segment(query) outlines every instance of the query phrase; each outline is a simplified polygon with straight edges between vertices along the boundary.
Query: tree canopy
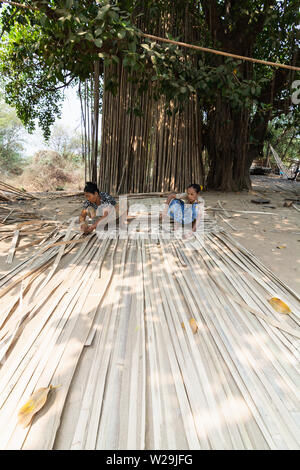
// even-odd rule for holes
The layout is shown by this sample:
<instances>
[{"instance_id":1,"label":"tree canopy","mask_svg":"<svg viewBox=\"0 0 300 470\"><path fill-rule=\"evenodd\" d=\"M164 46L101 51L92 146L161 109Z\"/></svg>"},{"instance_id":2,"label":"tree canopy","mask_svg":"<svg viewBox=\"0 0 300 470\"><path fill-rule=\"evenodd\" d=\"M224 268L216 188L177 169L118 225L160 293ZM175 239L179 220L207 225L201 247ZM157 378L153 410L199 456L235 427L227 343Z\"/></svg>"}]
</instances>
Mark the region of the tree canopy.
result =
<instances>
[{"instance_id":1,"label":"tree canopy","mask_svg":"<svg viewBox=\"0 0 300 470\"><path fill-rule=\"evenodd\" d=\"M25 3L29 8L21 9L12 5L2 5L1 26L0 68L3 78L7 103L15 106L19 117L29 130L33 130L37 119L47 138L50 134L50 126L59 115L63 88L77 82L86 80L93 74L95 61L100 61L100 75L108 65L120 64L128 71L128 78L134 85L141 96L150 86L155 100L164 97L166 109L180 110L191 97L196 96L204 117L204 124L210 125L209 116L215 116L219 101L234 113L246 109L250 114L250 140L256 153L255 145L262 145L262 124L265 132L270 120L283 114L291 115L299 123L299 109L291 100L291 86L297 75L293 71L222 57L144 38L143 33L152 32L160 17L171 17L175 11L183 11L180 20L184 26L186 10L193 19L192 32L193 44L217 49L250 57L299 66L297 29L298 19L298 2L294 0L241 0L156 1L56 0L33 1ZM169 28L165 26L165 36L177 40L184 40L184 28ZM117 75L111 75L105 82L105 90L116 95L119 84ZM141 115L143 111L137 104L132 111Z\"/></svg>"},{"instance_id":2,"label":"tree canopy","mask_svg":"<svg viewBox=\"0 0 300 470\"><path fill-rule=\"evenodd\" d=\"M21 173L21 168L24 164L24 161L22 157L23 143L22 133L23 129L22 123L20 121L17 117L14 109L10 108L0 99L0 166L2 174L10 174L17 175Z\"/></svg>"}]
</instances>

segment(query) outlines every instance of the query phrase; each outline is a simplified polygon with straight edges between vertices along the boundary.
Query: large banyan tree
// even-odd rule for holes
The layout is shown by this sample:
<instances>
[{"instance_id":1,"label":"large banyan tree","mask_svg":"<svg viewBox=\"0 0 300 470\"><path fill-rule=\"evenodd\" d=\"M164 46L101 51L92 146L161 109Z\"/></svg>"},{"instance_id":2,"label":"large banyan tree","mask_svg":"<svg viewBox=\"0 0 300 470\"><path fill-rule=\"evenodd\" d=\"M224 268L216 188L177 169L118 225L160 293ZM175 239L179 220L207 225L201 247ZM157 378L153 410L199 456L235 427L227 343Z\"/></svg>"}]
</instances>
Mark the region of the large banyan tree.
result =
<instances>
[{"instance_id":1,"label":"large banyan tree","mask_svg":"<svg viewBox=\"0 0 300 470\"><path fill-rule=\"evenodd\" d=\"M222 56L148 38L147 34L244 56L297 66L297 24L298 10L297 1L254 0L147 0L100 1L90 0L27 1L23 7L2 2L0 64L6 101L15 107L22 122L32 131L37 121L47 137L55 117L59 115L63 89L74 84L79 86L83 120L83 153L86 163L86 178L98 183L101 189L116 193L182 190L191 182L203 183L208 189L237 190L250 189L249 169L252 162L261 152L269 121L282 114L296 118L300 112L292 99L292 84L296 79L295 71ZM99 141L99 114L101 114L101 137Z\"/></svg>"}]
</instances>

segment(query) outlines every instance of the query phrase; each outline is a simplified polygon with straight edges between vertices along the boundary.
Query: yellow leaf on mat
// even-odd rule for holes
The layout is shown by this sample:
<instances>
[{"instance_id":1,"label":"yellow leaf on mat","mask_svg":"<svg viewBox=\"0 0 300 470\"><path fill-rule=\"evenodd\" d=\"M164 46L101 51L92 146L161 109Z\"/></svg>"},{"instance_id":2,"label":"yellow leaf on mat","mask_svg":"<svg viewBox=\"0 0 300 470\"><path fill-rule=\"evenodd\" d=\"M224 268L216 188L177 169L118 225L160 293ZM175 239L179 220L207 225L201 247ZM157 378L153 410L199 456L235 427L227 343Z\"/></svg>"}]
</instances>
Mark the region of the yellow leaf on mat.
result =
<instances>
[{"instance_id":1,"label":"yellow leaf on mat","mask_svg":"<svg viewBox=\"0 0 300 470\"><path fill-rule=\"evenodd\" d=\"M22 425L24 428L29 425L33 417L45 404L50 390L57 387L52 387L52 385L48 386L50 387L45 388L41 388L36 391L32 394L28 400L21 408L18 413L18 424Z\"/></svg>"},{"instance_id":2,"label":"yellow leaf on mat","mask_svg":"<svg viewBox=\"0 0 300 470\"><path fill-rule=\"evenodd\" d=\"M288 305L278 298L274 297L270 299L269 302L276 311L283 314L287 314L291 313L291 310Z\"/></svg>"},{"instance_id":3,"label":"yellow leaf on mat","mask_svg":"<svg viewBox=\"0 0 300 470\"><path fill-rule=\"evenodd\" d=\"M194 334L197 332L198 328L198 326L195 319L194 318L190 318L189 322L191 327Z\"/></svg>"}]
</instances>

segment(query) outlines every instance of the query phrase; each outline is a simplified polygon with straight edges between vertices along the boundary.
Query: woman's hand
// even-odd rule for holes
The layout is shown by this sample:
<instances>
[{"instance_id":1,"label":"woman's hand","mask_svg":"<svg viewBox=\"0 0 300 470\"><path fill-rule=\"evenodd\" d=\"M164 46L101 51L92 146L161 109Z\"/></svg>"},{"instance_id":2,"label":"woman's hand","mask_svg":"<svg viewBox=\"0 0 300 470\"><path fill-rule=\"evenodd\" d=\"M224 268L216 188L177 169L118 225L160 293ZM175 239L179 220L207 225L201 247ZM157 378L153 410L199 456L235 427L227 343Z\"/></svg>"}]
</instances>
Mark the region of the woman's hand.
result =
<instances>
[{"instance_id":1,"label":"woman's hand","mask_svg":"<svg viewBox=\"0 0 300 470\"><path fill-rule=\"evenodd\" d=\"M176 193L174 193L170 194L167 198L166 203L168 206L172 200L176 198Z\"/></svg>"},{"instance_id":2,"label":"woman's hand","mask_svg":"<svg viewBox=\"0 0 300 470\"><path fill-rule=\"evenodd\" d=\"M97 225L98 224L93 224L89 226L88 229L88 233L90 233L96 229Z\"/></svg>"},{"instance_id":3,"label":"woman's hand","mask_svg":"<svg viewBox=\"0 0 300 470\"><path fill-rule=\"evenodd\" d=\"M81 223L85 222L85 220L87 216L87 211L84 209L83 209L80 214L79 219L79 223ZM83 223L82 225L84 225ZM86 223L85 224L86 226Z\"/></svg>"},{"instance_id":4,"label":"woman's hand","mask_svg":"<svg viewBox=\"0 0 300 470\"><path fill-rule=\"evenodd\" d=\"M83 223L85 224L81 224L80 227L80 228L83 232L84 233L89 233L88 231L89 227L87 223Z\"/></svg>"},{"instance_id":5,"label":"woman's hand","mask_svg":"<svg viewBox=\"0 0 300 470\"><path fill-rule=\"evenodd\" d=\"M89 226L88 225L87 232L85 233L90 233L95 230L96 230L97 226L101 221L107 217L108 213L108 211L104 211L103 216L98 219L95 223Z\"/></svg>"}]
</instances>

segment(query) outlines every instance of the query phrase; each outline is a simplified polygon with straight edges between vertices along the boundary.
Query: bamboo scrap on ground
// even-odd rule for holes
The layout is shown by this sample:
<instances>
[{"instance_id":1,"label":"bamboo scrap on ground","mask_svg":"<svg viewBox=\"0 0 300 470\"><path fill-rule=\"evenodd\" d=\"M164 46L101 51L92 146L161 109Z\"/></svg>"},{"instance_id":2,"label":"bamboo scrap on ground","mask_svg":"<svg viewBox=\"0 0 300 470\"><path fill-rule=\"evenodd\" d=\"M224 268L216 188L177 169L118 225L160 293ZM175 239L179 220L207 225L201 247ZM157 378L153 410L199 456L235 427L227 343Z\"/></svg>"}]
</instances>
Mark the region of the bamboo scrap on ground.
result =
<instances>
[{"instance_id":1,"label":"bamboo scrap on ground","mask_svg":"<svg viewBox=\"0 0 300 470\"><path fill-rule=\"evenodd\" d=\"M5 223L8 224L12 224L17 222L21 222L25 220L34 219L38 218L36 213L26 211L18 207L15 207L11 209L11 207L9 206L0 205L0 216L4 218L0 221L1 225Z\"/></svg>"},{"instance_id":2,"label":"bamboo scrap on ground","mask_svg":"<svg viewBox=\"0 0 300 470\"><path fill-rule=\"evenodd\" d=\"M11 199L4 194L3 191L0 190L0 201L11 202Z\"/></svg>"},{"instance_id":3,"label":"bamboo scrap on ground","mask_svg":"<svg viewBox=\"0 0 300 470\"><path fill-rule=\"evenodd\" d=\"M23 198L33 199L37 199L39 198L26 191L21 191L18 189L8 184L1 181L0 182L0 190Z\"/></svg>"},{"instance_id":4,"label":"bamboo scrap on ground","mask_svg":"<svg viewBox=\"0 0 300 470\"><path fill-rule=\"evenodd\" d=\"M14 276L18 286L25 278L18 302L14 297L10 302L0 326L0 346L3 350L0 372L0 427L7 431L0 436L0 449L227 449L298 449L300 440L297 418L299 414L299 297L225 231L217 227L214 221L208 222L204 233L186 241L176 238L165 239L160 234L154 240L141 219L137 236L120 237L99 239L93 234L87 238L70 231L57 231L55 238L41 244L37 254L14 268L1 279L0 308L15 288ZM17 411L35 390L60 385L26 429L18 426ZM290 307L290 315L282 315L269 304L270 297L278 297ZM192 331L190 325L191 318L198 327Z\"/></svg>"},{"instance_id":5,"label":"bamboo scrap on ground","mask_svg":"<svg viewBox=\"0 0 300 470\"><path fill-rule=\"evenodd\" d=\"M292 207L299 212L300 212L300 208L299 207L298 208L296 204L292 204Z\"/></svg>"},{"instance_id":6,"label":"bamboo scrap on ground","mask_svg":"<svg viewBox=\"0 0 300 470\"><path fill-rule=\"evenodd\" d=\"M9 251L6 262L8 264L12 263L15 251L19 237L20 231L18 230L17 229L14 233L10 249L9 250Z\"/></svg>"}]
</instances>

